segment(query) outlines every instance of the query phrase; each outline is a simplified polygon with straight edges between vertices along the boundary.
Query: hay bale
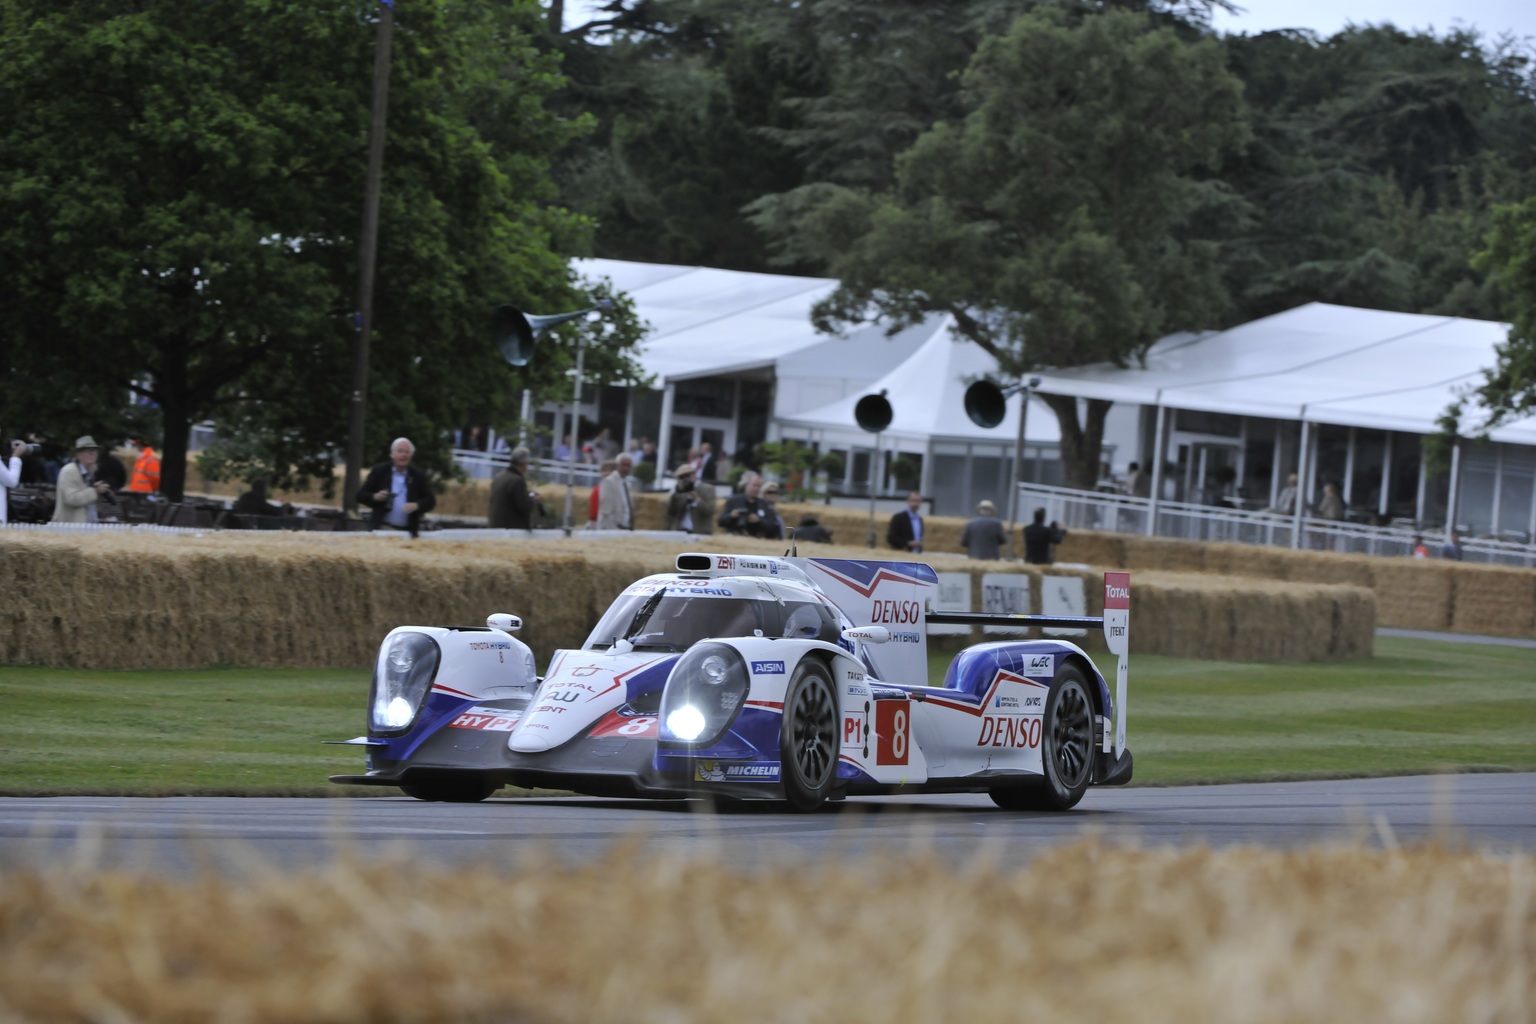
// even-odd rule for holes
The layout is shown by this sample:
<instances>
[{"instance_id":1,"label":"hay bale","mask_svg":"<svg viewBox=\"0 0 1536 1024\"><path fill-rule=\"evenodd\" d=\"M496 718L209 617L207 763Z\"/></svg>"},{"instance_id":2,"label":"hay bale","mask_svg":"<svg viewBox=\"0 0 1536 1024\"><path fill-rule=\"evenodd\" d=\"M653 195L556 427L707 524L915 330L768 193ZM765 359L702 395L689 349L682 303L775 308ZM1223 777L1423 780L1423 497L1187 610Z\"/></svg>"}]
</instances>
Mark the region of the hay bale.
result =
<instances>
[{"instance_id":1,"label":"hay bale","mask_svg":"<svg viewBox=\"0 0 1536 1024\"><path fill-rule=\"evenodd\" d=\"M1451 629L1462 632L1508 636L1536 636L1536 574L1528 570L1492 566L1459 564L1453 571L1454 593L1452 608Z\"/></svg>"}]
</instances>

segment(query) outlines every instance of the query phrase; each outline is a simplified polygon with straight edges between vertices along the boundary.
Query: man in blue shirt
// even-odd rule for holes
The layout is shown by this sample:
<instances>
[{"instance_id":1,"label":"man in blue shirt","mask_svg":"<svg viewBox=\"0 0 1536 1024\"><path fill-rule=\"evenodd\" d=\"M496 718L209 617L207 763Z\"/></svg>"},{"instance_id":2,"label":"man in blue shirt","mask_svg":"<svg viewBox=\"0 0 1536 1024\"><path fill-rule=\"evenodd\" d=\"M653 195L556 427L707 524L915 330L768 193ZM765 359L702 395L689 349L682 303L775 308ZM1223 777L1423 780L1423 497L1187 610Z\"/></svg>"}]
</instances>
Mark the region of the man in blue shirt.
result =
<instances>
[{"instance_id":1,"label":"man in blue shirt","mask_svg":"<svg viewBox=\"0 0 1536 1024\"><path fill-rule=\"evenodd\" d=\"M913 553L923 552L924 526L920 511L923 499L919 492L913 491L907 497L907 509L896 513L892 518L888 527L887 540L890 547L897 550Z\"/></svg>"},{"instance_id":2,"label":"man in blue shirt","mask_svg":"<svg viewBox=\"0 0 1536 1024\"><path fill-rule=\"evenodd\" d=\"M420 470L410 465L414 452L414 445L409 439L402 437L392 442L389 462L374 465L356 496L359 504L372 507L371 530L386 526L409 531L413 537L417 536L421 517L435 507L435 496L426 475Z\"/></svg>"}]
</instances>

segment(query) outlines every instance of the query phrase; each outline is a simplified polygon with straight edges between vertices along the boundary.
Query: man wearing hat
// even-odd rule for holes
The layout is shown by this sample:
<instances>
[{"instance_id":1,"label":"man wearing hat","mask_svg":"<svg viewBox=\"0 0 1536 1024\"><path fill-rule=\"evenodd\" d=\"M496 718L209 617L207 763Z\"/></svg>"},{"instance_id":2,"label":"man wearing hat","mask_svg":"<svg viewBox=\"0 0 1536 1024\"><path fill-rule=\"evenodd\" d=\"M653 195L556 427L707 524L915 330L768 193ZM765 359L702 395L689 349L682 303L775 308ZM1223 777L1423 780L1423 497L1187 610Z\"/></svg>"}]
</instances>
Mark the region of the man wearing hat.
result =
<instances>
[{"instance_id":1,"label":"man wearing hat","mask_svg":"<svg viewBox=\"0 0 1536 1024\"><path fill-rule=\"evenodd\" d=\"M977 507L977 515L966 523L959 542L966 548L971 559L984 560L999 560L1002 546L1007 543L1007 536L1002 525L998 520L994 503L989 500L982 500Z\"/></svg>"},{"instance_id":2,"label":"man wearing hat","mask_svg":"<svg viewBox=\"0 0 1536 1024\"><path fill-rule=\"evenodd\" d=\"M56 523L92 523L97 521L97 500L111 488L107 483L93 480L93 475L100 448L91 435L84 435L76 439L73 460L61 470L56 485L56 502L52 521Z\"/></svg>"},{"instance_id":3,"label":"man wearing hat","mask_svg":"<svg viewBox=\"0 0 1536 1024\"><path fill-rule=\"evenodd\" d=\"M715 508L716 496L714 487L708 483L695 481L696 471L694 466L685 462L674 471L675 487L668 503L668 528L694 534L713 534L715 529Z\"/></svg>"}]
</instances>

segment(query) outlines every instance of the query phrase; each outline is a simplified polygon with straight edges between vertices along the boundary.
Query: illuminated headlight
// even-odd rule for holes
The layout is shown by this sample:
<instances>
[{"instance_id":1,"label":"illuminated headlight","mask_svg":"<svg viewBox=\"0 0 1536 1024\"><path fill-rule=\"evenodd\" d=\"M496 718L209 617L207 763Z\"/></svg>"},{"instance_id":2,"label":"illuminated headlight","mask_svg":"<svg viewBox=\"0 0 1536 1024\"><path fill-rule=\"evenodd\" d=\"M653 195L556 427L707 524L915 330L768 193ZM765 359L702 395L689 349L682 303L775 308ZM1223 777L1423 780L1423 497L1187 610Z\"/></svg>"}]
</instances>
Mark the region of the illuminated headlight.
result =
<instances>
[{"instance_id":1,"label":"illuminated headlight","mask_svg":"<svg viewBox=\"0 0 1536 1024\"><path fill-rule=\"evenodd\" d=\"M370 729L374 732L388 733L399 732L409 727L417 715L434 678L440 662L440 651L436 642L427 634L407 632L390 636L381 647L373 677L370 707Z\"/></svg>"},{"instance_id":2,"label":"illuminated headlight","mask_svg":"<svg viewBox=\"0 0 1536 1024\"><path fill-rule=\"evenodd\" d=\"M691 741L696 740L706 727L707 723L704 714L690 704L669 713L666 720L668 731L680 740Z\"/></svg>"},{"instance_id":3,"label":"illuminated headlight","mask_svg":"<svg viewBox=\"0 0 1536 1024\"><path fill-rule=\"evenodd\" d=\"M731 724L747 695L749 680L746 664L736 650L723 644L703 643L694 646L679 659L670 676L663 693L660 712L662 741L706 747L715 742Z\"/></svg>"}]
</instances>

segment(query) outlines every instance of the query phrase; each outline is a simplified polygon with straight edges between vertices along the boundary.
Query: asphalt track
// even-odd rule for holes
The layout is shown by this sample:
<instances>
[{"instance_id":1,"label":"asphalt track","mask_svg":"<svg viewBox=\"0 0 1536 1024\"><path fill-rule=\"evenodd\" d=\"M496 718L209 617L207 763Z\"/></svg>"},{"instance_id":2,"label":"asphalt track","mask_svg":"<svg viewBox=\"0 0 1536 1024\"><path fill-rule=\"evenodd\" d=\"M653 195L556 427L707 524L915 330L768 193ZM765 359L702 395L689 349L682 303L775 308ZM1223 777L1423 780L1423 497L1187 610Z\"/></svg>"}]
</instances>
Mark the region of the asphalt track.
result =
<instances>
[{"instance_id":1,"label":"asphalt track","mask_svg":"<svg viewBox=\"0 0 1536 1024\"><path fill-rule=\"evenodd\" d=\"M403 797L335 798L0 798L0 863L34 865L70 857L92 865L176 876L197 869L246 871L255 863L292 869L326 863L342 852L352 855L400 854L450 865L470 862L515 865L528 853L551 855L566 863L600 858L628 840L644 849L742 866L814 860L833 856L880 857L919 851L961 864L982 855L1004 866L1022 865L1045 847L1079 838L1087 831L1145 846L1254 844L1277 848L1346 840L1387 846L1436 839L1497 850L1536 850L1536 774L1498 773L1215 786L1093 790L1075 811L1063 814L1005 812L979 794L850 799L813 816L786 813L780 804L741 804L714 813L699 801L647 802L578 798L494 799L478 805L427 804Z\"/></svg>"}]
</instances>

